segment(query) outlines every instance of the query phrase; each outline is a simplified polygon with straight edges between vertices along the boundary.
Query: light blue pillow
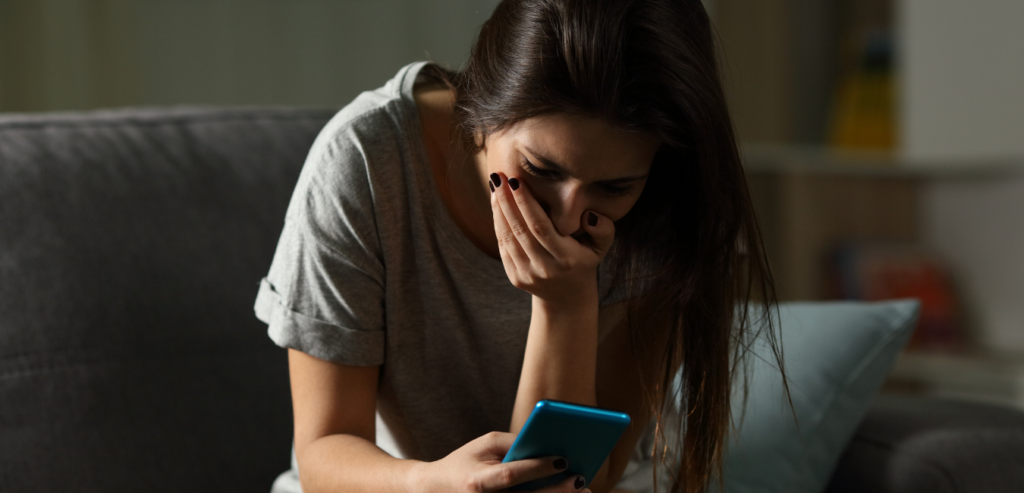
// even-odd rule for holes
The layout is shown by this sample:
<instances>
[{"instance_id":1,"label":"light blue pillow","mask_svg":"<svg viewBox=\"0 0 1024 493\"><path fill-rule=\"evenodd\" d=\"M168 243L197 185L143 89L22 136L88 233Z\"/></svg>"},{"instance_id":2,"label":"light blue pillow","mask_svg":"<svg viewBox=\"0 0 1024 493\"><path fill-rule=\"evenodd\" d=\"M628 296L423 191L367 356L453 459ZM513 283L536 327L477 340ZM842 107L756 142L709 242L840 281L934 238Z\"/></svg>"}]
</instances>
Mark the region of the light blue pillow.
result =
<instances>
[{"instance_id":1,"label":"light blue pillow","mask_svg":"<svg viewBox=\"0 0 1024 493\"><path fill-rule=\"evenodd\" d=\"M770 351L762 340L756 344L748 361L750 371L749 392L744 415L739 387L734 395L733 420L739 427L730 440L724 461L725 490L729 493L766 492L791 493L820 493L825 488L838 459L861 421L871 400L887 376L896 357L906 345L917 320L920 305L915 299L883 302L810 302L781 304L779 308L781 339L793 408L786 401L780 376Z\"/></svg>"}]
</instances>

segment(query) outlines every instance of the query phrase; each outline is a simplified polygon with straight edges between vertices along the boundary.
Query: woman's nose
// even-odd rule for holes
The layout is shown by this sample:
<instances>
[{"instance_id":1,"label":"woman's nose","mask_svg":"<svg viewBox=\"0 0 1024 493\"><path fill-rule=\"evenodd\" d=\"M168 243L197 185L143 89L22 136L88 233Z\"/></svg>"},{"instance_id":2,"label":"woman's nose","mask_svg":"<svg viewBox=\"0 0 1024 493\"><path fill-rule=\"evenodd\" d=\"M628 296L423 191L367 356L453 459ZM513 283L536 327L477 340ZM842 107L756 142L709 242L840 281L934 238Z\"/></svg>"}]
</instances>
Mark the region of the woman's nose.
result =
<instances>
[{"instance_id":1,"label":"woman's nose","mask_svg":"<svg viewBox=\"0 0 1024 493\"><path fill-rule=\"evenodd\" d=\"M561 190L557 199L548 204L545 208L558 232L564 235L570 235L578 231L581 227L581 217L587 206L583 192L579 187L567 187Z\"/></svg>"}]
</instances>

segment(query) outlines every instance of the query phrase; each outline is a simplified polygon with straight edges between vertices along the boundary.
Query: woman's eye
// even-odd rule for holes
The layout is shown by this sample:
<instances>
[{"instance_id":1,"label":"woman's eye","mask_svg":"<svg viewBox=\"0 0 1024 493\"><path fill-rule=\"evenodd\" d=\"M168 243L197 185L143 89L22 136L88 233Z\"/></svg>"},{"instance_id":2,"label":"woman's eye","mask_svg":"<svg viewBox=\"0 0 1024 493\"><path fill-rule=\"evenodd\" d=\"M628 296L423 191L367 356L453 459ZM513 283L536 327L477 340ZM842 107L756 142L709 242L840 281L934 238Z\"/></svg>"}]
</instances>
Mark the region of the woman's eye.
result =
<instances>
[{"instance_id":1,"label":"woman's eye","mask_svg":"<svg viewBox=\"0 0 1024 493\"><path fill-rule=\"evenodd\" d=\"M534 165L528 160L524 160L523 165L524 169L529 173L535 176L543 178L552 178L558 175L558 173L554 171L541 168Z\"/></svg>"},{"instance_id":2,"label":"woman's eye","mask_svg":"<svg viewBox=\"0 0 1024 493\"><path fill-rule=\"evenodd\" d=\"M539 178L554 179L559 178L559 172L538 167L532 164L527 158L522 161L522 167L530 174ZM631 194L634 187L633 185L623 186L618 186L607 184L600 184L600 190L607 195L615 197L624 196Z\"/></svg>"},{"instance_id":3,"label":"woman's eye","mask_svg":"<svg viewBox=\"0 0 1024 493\"><path fill-rule=\"evenodd\" d=\"M619 196L628 195L632 190L633 186L624 186L626 187L603 184L602 187L603 190L606 194L614 196Z\"/></svg>"}]
</instances>

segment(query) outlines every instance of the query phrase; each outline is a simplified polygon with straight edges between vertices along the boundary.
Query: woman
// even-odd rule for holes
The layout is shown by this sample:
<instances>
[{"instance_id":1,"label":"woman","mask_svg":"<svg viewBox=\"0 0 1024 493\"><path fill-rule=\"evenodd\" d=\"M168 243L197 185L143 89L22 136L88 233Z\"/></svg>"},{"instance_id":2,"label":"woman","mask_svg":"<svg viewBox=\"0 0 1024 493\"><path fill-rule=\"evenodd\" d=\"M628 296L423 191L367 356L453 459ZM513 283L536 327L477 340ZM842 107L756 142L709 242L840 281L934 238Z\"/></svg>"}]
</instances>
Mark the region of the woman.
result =
<instances>
[{"instance_id":1,"label":"woman","mask_svg":"<svg viewBox=\"0 0 1024 493\"><path fill-rule=\"evenodd\" d=\"M452 73L422 62L408 66L382 88L359 96L326 126L313 146L296 189L270 273L262 283L255 309L275 342L289 350L295 424L293 470L277 481L274 489L307 491L496 491L566 469L560 457L499 463L536 402L550 398L629 412L634 421L590 485L575 477L546 491L610 491L617 484L649 422L658 422L660 444L680 444L672 491L701 492L720 471L735 362L752 337L743 307L756 295L767 306L773 295L719 79L707 16L698 0L505 0L483 26L464 72ZM375 410L394 437L401 459L376 448ZM681 402L686 411L676 427L663 412L666 402ZM681 367L681 386L672 384Z\"/></svg>"}]
</instances>

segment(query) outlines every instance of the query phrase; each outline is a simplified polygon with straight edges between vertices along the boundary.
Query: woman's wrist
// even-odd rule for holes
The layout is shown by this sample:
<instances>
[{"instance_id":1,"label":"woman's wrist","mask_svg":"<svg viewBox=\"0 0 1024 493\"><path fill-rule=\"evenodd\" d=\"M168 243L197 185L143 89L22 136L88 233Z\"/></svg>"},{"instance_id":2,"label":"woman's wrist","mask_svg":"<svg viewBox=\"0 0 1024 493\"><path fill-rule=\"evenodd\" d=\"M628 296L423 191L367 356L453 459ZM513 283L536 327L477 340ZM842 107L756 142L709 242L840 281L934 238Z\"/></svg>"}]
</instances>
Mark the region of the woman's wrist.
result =
<instances>
[{"instance_id":1,"label":"woman's wrist","mask_svg":"<svg viewBox=\"0 0 1024 493\"><path fill-rule=\"evenodd\" d=\"M593 333L597 335L598 310L597 295L591 298L576 300L570 303L562 302L553 302L534 296L534 303L529 325L531 331L540 330L551 332L555 338L575 338Z\"/></svg>"},{"instance_id":2,"label":"woman's wrist","mask_svg":"<svg viewBox=\"0 0 1024 493\"><path fill-rule=\"evenodd\" d=\"M407 461L410 463L407 472L404 476L405 480L404 485L404 491L414 493L432 492L436 490L434 483L436 478L431 471L431 463L422 461Z\"/></svg>"},{"instance_id":3,"label":"woman's wrist","mask_svg":"<svg viewBox=\"0 0 1024 493\"><path fill-rule=\"evenodd\" d=\"M572 319L592 313L596 317L598 306L598 291L596 277L592 282L575 289L570 289L555 296L549 296L543 297L534 295L532 299L533 315L554 319Z\"/></svg>"}]
</instances>

